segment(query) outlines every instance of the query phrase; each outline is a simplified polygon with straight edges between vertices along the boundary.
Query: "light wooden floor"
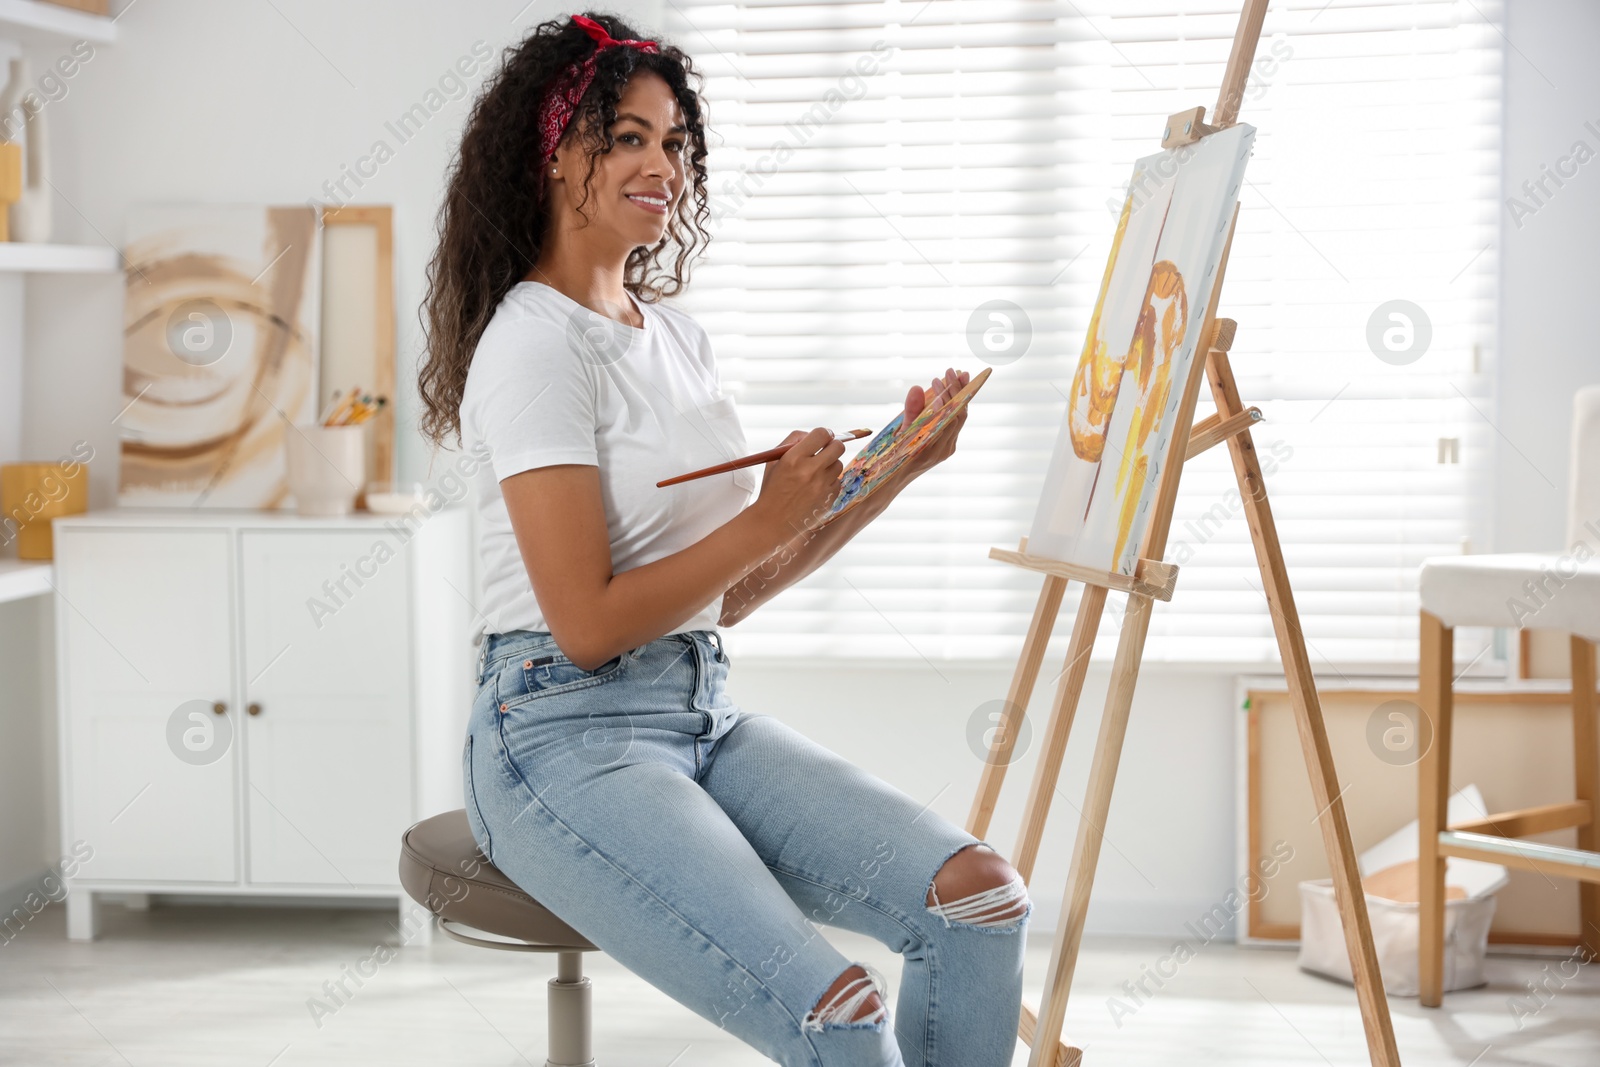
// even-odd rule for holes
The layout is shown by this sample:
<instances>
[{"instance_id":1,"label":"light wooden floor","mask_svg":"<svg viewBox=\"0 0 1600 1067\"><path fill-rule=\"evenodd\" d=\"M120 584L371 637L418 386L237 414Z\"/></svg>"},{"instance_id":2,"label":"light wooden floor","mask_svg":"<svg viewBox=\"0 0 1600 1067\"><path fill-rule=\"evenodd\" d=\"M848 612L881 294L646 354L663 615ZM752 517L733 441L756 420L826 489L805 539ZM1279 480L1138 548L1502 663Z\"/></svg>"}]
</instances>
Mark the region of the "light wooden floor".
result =
<instances>
[{"instance_id":1,"label":"light wooden floor","mask_svg":"<svg viewBox=\"0 0 1600 1067\"><path fill-rule=\"evenodd\" d=\"M103 938L91 944L66 942L62 908L53 904L11 943L0 945L0 1063L44 1067L303 1067L316 1064L544 1065L544 984L554 970L550 956L481 950L442 938L430 949L402 949L319 1028L306 1001L379 944L396 943L391 911L173 906L138 912L106 906ZM1360 1065L1368 1063L1352 990L1299 972L1291 952L1209 944L1133 1013L1115 1021L1107 1004L1123 985L1168 953L1167 941L1090 940L1082 958L1067 1025L1091 1065ZM1491 956L1488 988L1448 995L1443 1010L1423 1011L1414 1000L1391 999L1402 1056L1408 1067L1522 1064L1574 1067L1600 1065L1600 967L1582 967L1571 980L1561 979L1557 960ZM596 1054L601 1067L756 1067L767 1060L597 954L586 965L595 982ZM825 934L852 959L872 961L897 989L899 960L876 942L831 928ZM1518 1025L1509 1005L1550 964L1546 1007ZM1027 998L1037 1004L1050 945L1041 933L1030 947ZM1015 1064L1025 1064L1028 1050L1019 1044Z\"/></svg>"}]
</instances>

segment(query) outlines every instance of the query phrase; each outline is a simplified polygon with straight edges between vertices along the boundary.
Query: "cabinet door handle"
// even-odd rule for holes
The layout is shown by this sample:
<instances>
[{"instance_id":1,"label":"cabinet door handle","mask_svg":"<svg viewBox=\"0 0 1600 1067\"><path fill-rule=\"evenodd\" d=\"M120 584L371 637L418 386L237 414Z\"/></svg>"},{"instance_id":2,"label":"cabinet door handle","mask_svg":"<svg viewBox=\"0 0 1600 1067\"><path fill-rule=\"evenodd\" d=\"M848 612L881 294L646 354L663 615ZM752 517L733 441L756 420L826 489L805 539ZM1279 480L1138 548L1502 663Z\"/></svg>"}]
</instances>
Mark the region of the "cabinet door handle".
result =
<instances>
[{"instance_id":1,"label":"cabinet door handle","mask_svg":"<svg viewBox=\"0 0 1600 1067\"><path fill-rule=\"evenodd\" d=\"M255 717L261 713L261 704L258 702L250 702L247 707L248 714Z\"/></svg>"},{"instance_id":2,"label":"cabinet door handle","mask_svg":"<svg viewBox=\"0 0 1600 1067\"><path fill-rule=\"evenodd\" d=\"M222 715L226 713L227 708L224 702L219 701L214 703L212 709L215 714Z\"/></svg>"}]
</instances>

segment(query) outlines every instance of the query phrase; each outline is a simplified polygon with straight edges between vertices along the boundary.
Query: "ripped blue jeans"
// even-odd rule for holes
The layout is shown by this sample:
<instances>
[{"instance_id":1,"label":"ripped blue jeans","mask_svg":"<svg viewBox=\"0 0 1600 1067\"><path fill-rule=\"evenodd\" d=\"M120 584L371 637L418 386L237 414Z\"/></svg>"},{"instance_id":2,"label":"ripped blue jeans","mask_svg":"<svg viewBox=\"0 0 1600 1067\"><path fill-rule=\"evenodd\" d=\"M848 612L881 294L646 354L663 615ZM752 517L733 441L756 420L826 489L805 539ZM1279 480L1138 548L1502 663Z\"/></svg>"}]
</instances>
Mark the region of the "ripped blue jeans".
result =
<instances>
[{"instance_id":1,"label":"ripped blue jeans","mask_svg":"<svg viewBox=\"0 0 1600 1067\"><path fill-rule=\"evenodd\" d=\"M724 694L729 664L714 630L672 634L627 652L591 671L572 665L547 633L515 631L485 637L464 756L465 802L474 837L498 869L627 969L785 1067L1001 1067L1012 1064L1020 1012L1026 923L1033 909L1021 879L959 900L929 900L936 872L961 848L989 846L908 796L770 716L744 712ZM818 923L858 931L879 940L904 958L897 998L876 969L847 958L819 934ZM853 966L862 970L824 1002L824 997ZM875 989L884 1007L867 1008Z\"/></svg>"}]
</instances>

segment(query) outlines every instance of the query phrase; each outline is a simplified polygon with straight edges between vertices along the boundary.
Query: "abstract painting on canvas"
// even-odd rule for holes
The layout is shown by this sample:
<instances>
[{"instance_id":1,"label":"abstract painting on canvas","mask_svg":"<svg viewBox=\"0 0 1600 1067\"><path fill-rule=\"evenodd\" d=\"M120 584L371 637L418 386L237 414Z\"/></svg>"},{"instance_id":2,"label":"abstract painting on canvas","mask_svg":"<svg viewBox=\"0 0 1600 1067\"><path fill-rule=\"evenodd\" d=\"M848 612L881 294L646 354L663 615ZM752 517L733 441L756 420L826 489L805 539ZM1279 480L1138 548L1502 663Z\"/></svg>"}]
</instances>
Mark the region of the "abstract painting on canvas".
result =
<instances>
[{"instance_id":1,"label":"abstract painting on canvas","mask_svg":"<svg viewBox=\"0 0 1600 1067\"><path fill-rule=\"evenodd\" d=\"M1255 130L1241 123L1187 145L1137 160L1069 396L1069 403L1028 540L1027 553L1131 575L1170 444L1174 415L1193 361Z\"/></svg>"},{"instance_id":2,"label":"abstract painting on canvas","mask_svg":"<svg viewBox=\"0 0 1600 1067\"><path fill-rule=\"evenodd\" d=\"M279 509L288 497L284 441L294 425L315 419L321 232L316 210L307 206L216 205L138 205L130 211L124 253L127 265L123 367L124 408L117 420L121 442L119 505Z\"/></svg>"}]
</instances>

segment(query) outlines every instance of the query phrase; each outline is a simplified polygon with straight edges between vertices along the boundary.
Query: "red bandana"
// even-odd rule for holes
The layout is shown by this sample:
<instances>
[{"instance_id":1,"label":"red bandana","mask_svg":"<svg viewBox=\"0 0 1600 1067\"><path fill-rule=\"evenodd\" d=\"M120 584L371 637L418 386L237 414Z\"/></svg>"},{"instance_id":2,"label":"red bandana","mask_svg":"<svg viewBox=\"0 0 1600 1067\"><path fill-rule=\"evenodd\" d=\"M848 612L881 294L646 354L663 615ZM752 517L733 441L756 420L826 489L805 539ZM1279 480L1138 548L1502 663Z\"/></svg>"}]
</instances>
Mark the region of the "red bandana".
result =
<instances>
[{"instance_id":1,"label":"red bandana","mask_svg":"<svg viewBox=\"0 0 1600 1067\"><path fill-rule=\"evenodd\" d=\"M615 40L599 23L580 15L573 15L570 20L581 27L596 43L595 50L580 63L573 63L555 79L542 107L539 123L541 140L541 162L549 162L577 106L593 81L596 57L605 48L619 46L632 47L647 53L657 53L658 47L655 41Z\"/></svg>"}]
</instances>

